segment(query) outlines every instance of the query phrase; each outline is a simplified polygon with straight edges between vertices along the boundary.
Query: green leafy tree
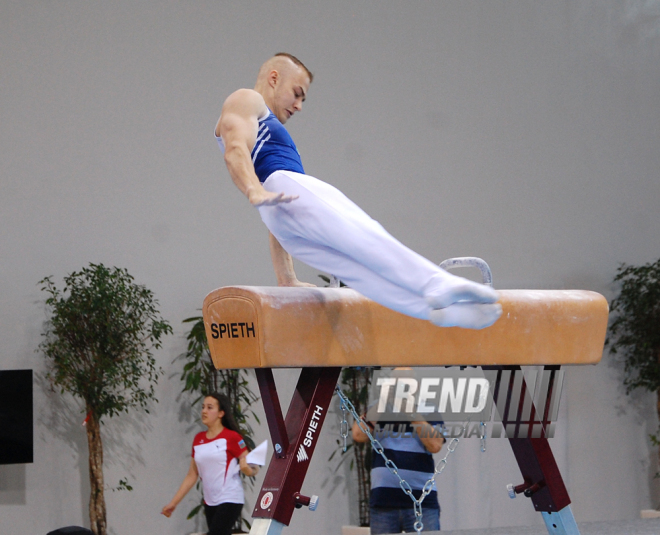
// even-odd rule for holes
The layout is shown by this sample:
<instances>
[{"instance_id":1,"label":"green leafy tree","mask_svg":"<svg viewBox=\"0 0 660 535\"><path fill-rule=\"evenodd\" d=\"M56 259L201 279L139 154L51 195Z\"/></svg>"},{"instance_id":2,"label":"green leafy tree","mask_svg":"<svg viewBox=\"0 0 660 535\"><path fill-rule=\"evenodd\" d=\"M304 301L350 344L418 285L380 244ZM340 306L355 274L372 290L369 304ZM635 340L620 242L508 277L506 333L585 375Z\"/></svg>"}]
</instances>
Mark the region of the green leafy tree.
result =
<instances>
[{"instance_id":1,"label":"green leafy tree","mask_svg":"<svg viewBox=\"0 0 660 535\"><path fill-rule=\"evenodd\" d=\"M660 419L660 259L653 263L649 263L642 266L630 266L621 264L613 281L620 287L619 295L610 303L612 320L609 325L607 342L613 354L619 353L623 356L625 374L624 383L628 392L640 388L656 393L658 415ZM658 445L657 435L651 437L654 443Z\"/></svg>"},{"instance_id":2,"label":"green leafy tree","mask_svg":"<svg viewBox=\"0 0 660 535\"><path fill-rule=\"evenodd\" d=\"M86 428L89 450L89 471L91 488L89 510L91 529L97 535L106 535L107 527L103 473L103 447L100 428L102 418L129 412L132 408L141 408L148 412L149 401L156 401L154 387L163 371L156 366L153 350L161 348L161 338L173 332L171 326L160 317L153 293L143 286L135 284L133 278L124 268L107 268L100 263L91 265L64 278L64 288L59 290L50 276L40 281L41 289L48 294L46 304L50 315L46 324L40 349L46 357L50 366L48 377L53 387L83 400L87 414Z\"/></svg>"}]
</instances>

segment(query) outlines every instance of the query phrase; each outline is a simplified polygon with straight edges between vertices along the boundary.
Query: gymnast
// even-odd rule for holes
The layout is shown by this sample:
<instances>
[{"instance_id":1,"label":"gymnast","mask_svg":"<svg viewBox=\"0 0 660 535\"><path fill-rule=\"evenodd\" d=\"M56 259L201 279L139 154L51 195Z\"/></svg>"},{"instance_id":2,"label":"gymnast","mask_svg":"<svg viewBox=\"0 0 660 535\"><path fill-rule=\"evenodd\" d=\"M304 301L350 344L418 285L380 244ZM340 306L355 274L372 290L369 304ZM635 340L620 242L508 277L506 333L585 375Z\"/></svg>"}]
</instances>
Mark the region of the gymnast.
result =
<instances>
[{"instance_id":1,"label":"gymnast","mask_svg":"<svg viewBox=\"0 0 660 535\"><path fill-rule=\"evenodd\" d=\"M436 326L480 329L490 326L500 317L502 309L496 292L491 288L448 273L429 260L407 248L337 189L305 173L295 144L283 125L288 119L301 110L313 78L312 73L296 57L286 53L278 53L261 66L254 89L239 89L225 100L215 131L229 173L236 186L258 210L269 231L271 257L279 286L314 286L298 280L294 271L292 257L326 273L333 275L358 292L384 306L410 316L431 321Z\"/></svg>"}]
</instances>

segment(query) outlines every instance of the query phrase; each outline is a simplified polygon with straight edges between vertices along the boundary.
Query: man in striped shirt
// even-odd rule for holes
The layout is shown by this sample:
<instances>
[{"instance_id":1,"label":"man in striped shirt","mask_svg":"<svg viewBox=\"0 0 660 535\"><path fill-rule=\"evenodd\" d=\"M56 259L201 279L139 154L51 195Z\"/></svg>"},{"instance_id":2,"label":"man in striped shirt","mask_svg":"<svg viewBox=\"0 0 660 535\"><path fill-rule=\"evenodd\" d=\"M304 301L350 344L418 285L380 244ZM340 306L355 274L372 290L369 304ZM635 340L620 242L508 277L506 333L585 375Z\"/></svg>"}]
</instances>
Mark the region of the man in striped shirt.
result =
<instances>
[{"instance_id":1,"label":"man in striped shirt","mask_svg":"<svg viewBox=\"0 0 660 535\"><path fill-rule=\"evenodd\" d=\"M372 422L367 422L373 433L383 446L385 456L397 466L400 476L410 484L414 498L419 499L426 482L433 477L435 465L432 454L440 451L445 439L429 422L377 422L378 428ZM370 525L372 534L413 532L416 519L412 500L401 488L399 480L386 466L383 457L374 453L372 459L370 503ZM422 506L424 531L440 531L440 508L434 481L431 491L422 502ZM368 437L355 422L352 429L353 440L357 442L368 442Z\"/></svg>"}]
</instances>

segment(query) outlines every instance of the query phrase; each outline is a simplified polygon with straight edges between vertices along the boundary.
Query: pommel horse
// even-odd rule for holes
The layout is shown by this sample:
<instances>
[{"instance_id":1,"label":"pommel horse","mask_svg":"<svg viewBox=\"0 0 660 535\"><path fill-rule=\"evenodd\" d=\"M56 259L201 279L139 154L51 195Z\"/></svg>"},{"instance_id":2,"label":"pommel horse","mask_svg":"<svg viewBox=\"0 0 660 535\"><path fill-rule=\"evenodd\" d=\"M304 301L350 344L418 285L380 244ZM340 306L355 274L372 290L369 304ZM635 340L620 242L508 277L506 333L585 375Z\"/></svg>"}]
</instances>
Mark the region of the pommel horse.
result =
<instances>
[{"instance_id":1,"label":"pommel horse","mask_svg":"<svg viewBox=\"0 0 660 535\"><path fill-rule=\"evenodd\" d=\"M498 371L498 381L493 396L506 387L510 396L513 380L512 370L538 365L557 371L561 365L597 364L602 356L608 318L608 303L602 295L590 291L520 290L499 290L503 314L493 326L482 330L434 327L430 322L412 318L385 308L347 288L303 288L235 286L217 289L206 297L203 307L205 327L213 362L218 369L255 368L274 449L274 453L253 511L252 534L277 535L290 522L294 509L307 506L315 510L317 497L303 496L300 491L342 367L373 366L475 366ZM509 490L530 497L536 510L542 513L549 533L570 534L579 533L569 505L570 500L546 436L537 438L508 438L525 482ZM287 414L283 416L271 368L302 367Z\"/></svg>"}]
</instances>

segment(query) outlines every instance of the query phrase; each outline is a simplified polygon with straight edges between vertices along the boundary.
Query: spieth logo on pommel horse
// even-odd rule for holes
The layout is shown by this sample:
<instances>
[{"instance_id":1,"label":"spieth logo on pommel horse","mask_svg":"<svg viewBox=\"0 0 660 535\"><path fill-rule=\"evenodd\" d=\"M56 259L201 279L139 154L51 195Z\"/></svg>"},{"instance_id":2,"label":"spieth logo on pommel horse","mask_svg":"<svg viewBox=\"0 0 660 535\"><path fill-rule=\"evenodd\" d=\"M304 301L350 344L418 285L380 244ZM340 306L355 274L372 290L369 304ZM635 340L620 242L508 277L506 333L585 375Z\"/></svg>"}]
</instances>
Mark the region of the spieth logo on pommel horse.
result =
<instances>
[{"instance_id":1,"label":"spieth logo on pommel horse","mask_svg":"<svg viewBox=\"0 0 660 535\"><path fill-rule=\"evenodd\" d=\"M211 323L210 327L213 339L232 338L244 338L255 337L255 331L254 322L244 322L218 323Z\"/></svg>"}]
</instances>

